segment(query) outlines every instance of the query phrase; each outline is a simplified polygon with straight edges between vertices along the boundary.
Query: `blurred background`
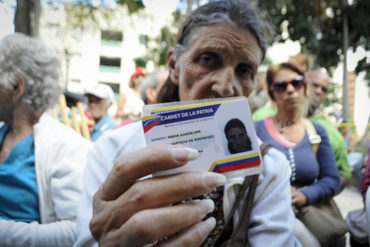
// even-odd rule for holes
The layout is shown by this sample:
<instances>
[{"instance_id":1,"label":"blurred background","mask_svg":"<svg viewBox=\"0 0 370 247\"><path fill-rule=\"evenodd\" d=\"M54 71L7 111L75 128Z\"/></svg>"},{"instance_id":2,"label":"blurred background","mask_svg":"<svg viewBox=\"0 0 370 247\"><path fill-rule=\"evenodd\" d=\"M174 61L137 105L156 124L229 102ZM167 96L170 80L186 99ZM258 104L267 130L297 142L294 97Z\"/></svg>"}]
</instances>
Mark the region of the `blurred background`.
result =
<instances>
[{"instance_id":1,"label":"blurred background","mask_svg":"<svg viewBox=\"0 0 370 247\"><path fill-rule=\"evenodd\" d=\"M64 76L62 83L66 90L78 94L83 94L86 88L97 83L107 84L113 89L116 98L128 89L131 76L139 66L143 67L146 73L165 66L166 53L174 41L177 28L189 11L211 0L38 0L0 0L0 38L16 31L39 37L60 54ZM370 17L370 0L364 0L250 0L261 9L261 18L266 21L265 29L268 36L269 48L261 70L266 70L270 64L284 62L298 54L305 54L307 66L311 68L325 68L331 76L332 80L329 93L323 111L336 125L339 121L351 124L359 138L365 135L369 126L370 104L369 98L370 76Z\"/></svg>"}]
</instances>

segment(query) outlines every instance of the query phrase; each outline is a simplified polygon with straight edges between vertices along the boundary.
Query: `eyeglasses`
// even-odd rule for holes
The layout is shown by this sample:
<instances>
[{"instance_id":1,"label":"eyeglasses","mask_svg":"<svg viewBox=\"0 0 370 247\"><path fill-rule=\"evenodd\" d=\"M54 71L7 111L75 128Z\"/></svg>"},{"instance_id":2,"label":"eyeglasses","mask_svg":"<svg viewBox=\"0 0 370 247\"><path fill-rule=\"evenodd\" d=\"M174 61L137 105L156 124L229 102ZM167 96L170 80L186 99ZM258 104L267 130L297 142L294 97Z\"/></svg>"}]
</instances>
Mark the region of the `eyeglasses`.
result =
<instances>
[{"instance_id":1,"label":"eyeglasses","mask_svg":"<svg viewBox=\"0 0 370 247\"><path fill-rule=\"evenodd\" d=\"M288 82L286 81L277 81L272 84L271 89L276 92L279 93L285 92L288 86L288 84L292 84L296 91L302 88L305 84L304 77L302 76L297 76L297 77Z\"/></svg>"},{"instance_id":2,"label":"eyeglasses","mask_svg":"<svg viewBox=\"0 0 370 247\"><path fill-rule=\"evenodd\" d=\"M317 83L313 82L312 81L312 86L315 88L321 87L321 90L326 94L327 94L329 89L328 88L321 85Z\"/></svg>"}]
</instances>

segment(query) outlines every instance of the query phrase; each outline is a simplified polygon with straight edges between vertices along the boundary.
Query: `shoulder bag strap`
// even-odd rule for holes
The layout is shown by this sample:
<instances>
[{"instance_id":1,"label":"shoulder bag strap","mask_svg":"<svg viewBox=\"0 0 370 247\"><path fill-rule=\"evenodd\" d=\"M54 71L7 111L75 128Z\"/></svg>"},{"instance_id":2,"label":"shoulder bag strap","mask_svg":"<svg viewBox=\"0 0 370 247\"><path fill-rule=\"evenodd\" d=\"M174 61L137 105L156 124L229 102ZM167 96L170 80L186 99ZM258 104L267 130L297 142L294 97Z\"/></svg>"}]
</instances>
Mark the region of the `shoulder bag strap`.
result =
<instances>
[{"instance_id":1,"label":"shoulder bag strap","mask_svg":"<svg viewBox=\"0 0 370 247\"><path fill-rule=\"evenodd\" d=\"M321 136L317 134L316 128L315 127L311 121L309 119L303 118L302 120L308 133L310 142L311 143L313 152L315 156L316 156L319 146L321 142Z\"/></svg>"},{"instance_id":2,"label":"shoulder bag strap","mask_svg":"<svg viewBox=\"0 0 370 247\"><path fill-rule=\"evenodd\" d=\"M244 198L245 193L247 189L250 185L252 181L252 180L251 176L246 176L243 183L238 193L234 203L231 209L228 217L225 221L225 225L223 230L222 231L213 241L211 245L212 246L223 246L230 237L231 234L233 230L233 217L235 213L235 212Z\"/></svg>"},{"instance_id":3,"label":"shoulder bag strap","mask_svg":"<svg viewBox=\"0 0 370 247\"><path fill-rule=\"evenodd\" d=\"M246 176L244 180L243 184L238 193L228 218L226 221L225 226L222 232L213 242L211 246L229 246L231 247L242 246L244 247L247 241L248 233L249 222L250 216L254 203L253 201L258 182L258 174L251 176ZM242 207L238 223L233 232L233 217L236 211L242 203ZM271 147L271 145L263 142L260 146L261 157L265 156L268 151ZM248 194L245 199L245 192L249 188Z\"/></svg>"},{"instance_id":4,"label":"shoulder bag strap","mask_svg":"<svg viewBox=\"0 0 370 247\"><path fill-rule=\"evenodd\" d=\"M255 193L257 186L258 179L258 175L255 175L247 177L251 179L251 182L246 200L243 201L243 204L238 223L230 238L227 242L225 246L228 247L244 247L246 244L248 236L249 221L250 219L251 212L253 208L254 203L253 201Z\"/></svg>"},{"instance_id":5,"label":"shoulder bag strap","mask_svg":"<svg viewBox=\"0 0 370 247\"><path fill-rule=\"evenodd\" d=\"M246 245L248 237L248 231L251 212L253 208L254 204L254 198L256 190L258 183L258 179L259 175L249 176L250 184L248 194L246 200L244 200L238 223L231 237L226 244L227 247L243 247ZM262 143L260 146L260 150L262 157L266 155L268 151L271 147L271 145L267 143Z\"/></svg>"}]
</instances>

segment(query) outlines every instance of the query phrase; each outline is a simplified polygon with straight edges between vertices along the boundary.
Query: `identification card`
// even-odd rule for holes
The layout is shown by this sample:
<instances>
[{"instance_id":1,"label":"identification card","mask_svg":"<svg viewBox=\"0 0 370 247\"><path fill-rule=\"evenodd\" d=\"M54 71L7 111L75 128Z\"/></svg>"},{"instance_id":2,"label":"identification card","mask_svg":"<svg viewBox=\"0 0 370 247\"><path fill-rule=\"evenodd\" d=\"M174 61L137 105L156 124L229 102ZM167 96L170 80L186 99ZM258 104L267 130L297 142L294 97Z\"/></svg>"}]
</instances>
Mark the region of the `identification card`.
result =
<instances>
[{"instance_id":1,"label":"identification card","mask_svg":"<svg viewBox=\"0 0 370 247\"><path fill-rule=\"evenodd\" d=\"M199 158L193 161L189 161L186 165L182 167L161 172L155 173L154 176L166 175L191 170L201 170L215 172L224 174L228 179L236 177L251 175L260 173L263 168L257 138L248 103L247 98L243 97L235 97L231 98L213 99L149 105L144 106L142 122L147 145L165 144L186 146L197 150L200 154Z\"/></svg>"}]
</instances>

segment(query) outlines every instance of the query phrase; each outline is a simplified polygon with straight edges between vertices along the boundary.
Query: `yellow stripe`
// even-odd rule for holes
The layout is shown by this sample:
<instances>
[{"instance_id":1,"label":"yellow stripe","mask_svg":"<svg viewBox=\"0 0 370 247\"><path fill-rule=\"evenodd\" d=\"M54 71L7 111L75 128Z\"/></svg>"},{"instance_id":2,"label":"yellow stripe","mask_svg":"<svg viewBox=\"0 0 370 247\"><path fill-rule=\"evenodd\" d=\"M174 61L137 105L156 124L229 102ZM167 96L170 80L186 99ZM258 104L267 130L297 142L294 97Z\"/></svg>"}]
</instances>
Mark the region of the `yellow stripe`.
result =
<instances>
[{"instance_id":1,"label":"yellow stripe","mask_svg":"<svg viewBox=\"0 0 370 247\"><path fill-rule=\"evenodd\" d=\"M357 125L353 123L341 123L337 125L339 126L337 127L354 127Z\"/></svg>"},{"instance_id":2,"label":"yellow stripe","mask_svg":"<svg viewBox=\"0 0 370 247\"><path fill-rule=\"evenodd\" d=\"M250 153L252 154L238 156L225 159L216 161L213 163L218 164L219 164L235 161L244 159L248 158L255 157L259 156L259 153L257 152L255 153Z\"/></svg>"},{"instance_id":3,"label":"yellow stripe","mask_svg":"<svg viewBox=\"0 0 370 247\"><path fill-rule=\"evenodd\" d=\"M155 109L151 111L153 112L165 111L172 110L176 110L181 109L192 108L206 106L219 104L226 103L234 101L235 100L228 100L226 101L210 102L206 103L196 104L191 104L185 105L173 106L161 108Z\"/></svg>"},{"instance_id":4,"label":"yellow stripe","mask_svg":"<svg viewBox=\"0 0 370 247\"><path fill-rule=\"evenodd\" d=\"M160 117L159 115L147 115L149 116L145 116L142 118L142 122L153 119Z\"/></svg>"}]
</instances>

